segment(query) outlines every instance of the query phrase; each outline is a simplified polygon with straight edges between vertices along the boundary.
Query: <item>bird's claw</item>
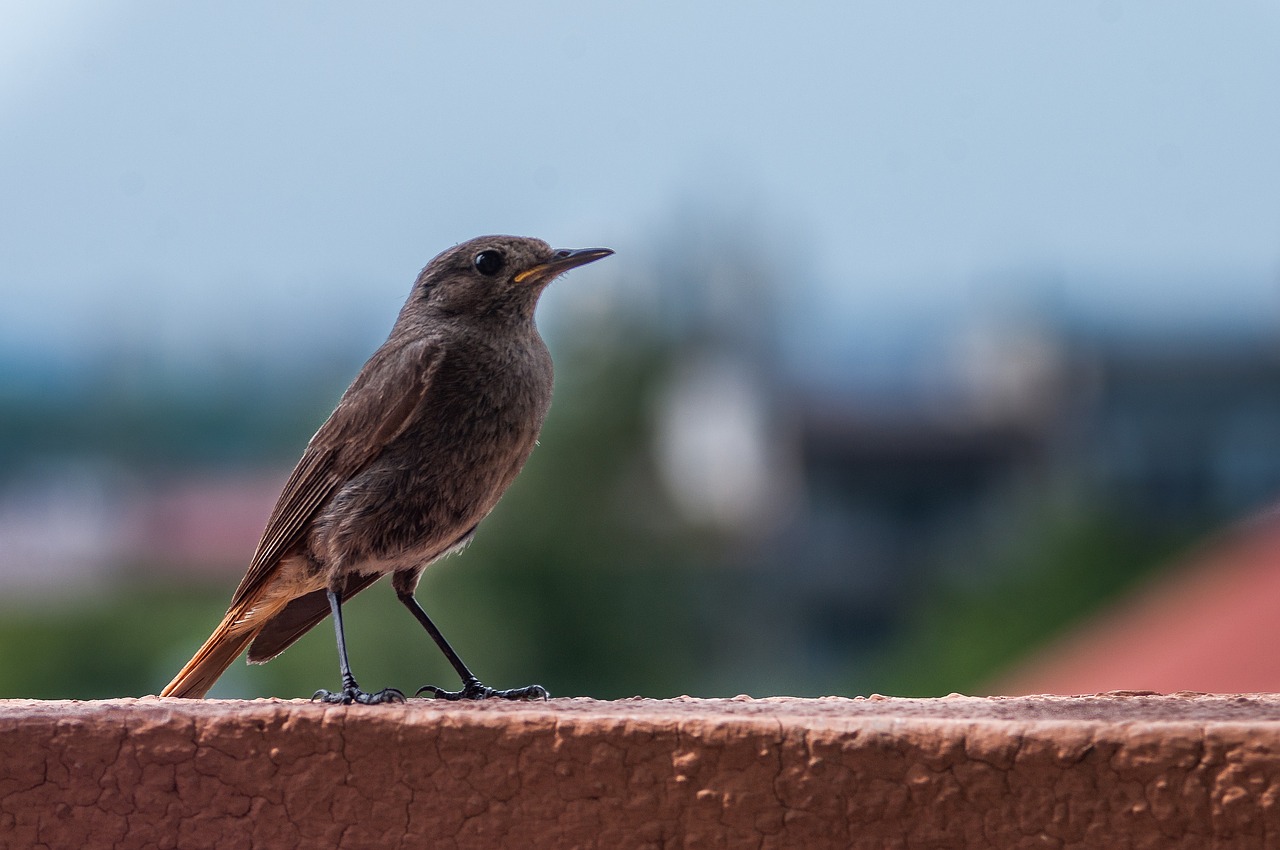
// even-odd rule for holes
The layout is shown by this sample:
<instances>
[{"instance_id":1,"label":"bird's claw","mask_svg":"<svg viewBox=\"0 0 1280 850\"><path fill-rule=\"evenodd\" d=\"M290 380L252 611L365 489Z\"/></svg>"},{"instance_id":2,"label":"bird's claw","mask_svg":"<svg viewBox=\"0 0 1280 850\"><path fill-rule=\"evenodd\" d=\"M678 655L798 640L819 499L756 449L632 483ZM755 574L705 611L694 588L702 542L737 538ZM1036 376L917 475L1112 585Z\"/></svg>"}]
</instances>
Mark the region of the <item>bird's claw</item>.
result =
<instances>
[{"instance_id":1,"label":"bird's claw","mask_svg":"<svg viewBox=\"0 0 1280 850\"><path fill-rule=\"evenodd\" d=\"M427 685L420 688L415 692L415 696L429 691L435 698L449 701L480 700L495 698L514 700L545 700L549 698L549 692L542 686L536 685L504 690L497 690L484 685L475 678L464 683L464 687L457 691L448 691L433 685Z\"/></svg>"},{"instance_id":2,"label":"bird's claw","mask_svg":"<svg viewBox=\"0 0 1280 850\"><path fill-rule=\"evenodd\" d=\"M314 702L318 701L330 704L340 704L344 705L357 704L371 705L389 703L405 703L405 696L400 690L393 688L387 688L374 693L367 693L352 685L338 692L333 692L323 689L317 690L310 700Z\"/></svg>"}]
</instances>

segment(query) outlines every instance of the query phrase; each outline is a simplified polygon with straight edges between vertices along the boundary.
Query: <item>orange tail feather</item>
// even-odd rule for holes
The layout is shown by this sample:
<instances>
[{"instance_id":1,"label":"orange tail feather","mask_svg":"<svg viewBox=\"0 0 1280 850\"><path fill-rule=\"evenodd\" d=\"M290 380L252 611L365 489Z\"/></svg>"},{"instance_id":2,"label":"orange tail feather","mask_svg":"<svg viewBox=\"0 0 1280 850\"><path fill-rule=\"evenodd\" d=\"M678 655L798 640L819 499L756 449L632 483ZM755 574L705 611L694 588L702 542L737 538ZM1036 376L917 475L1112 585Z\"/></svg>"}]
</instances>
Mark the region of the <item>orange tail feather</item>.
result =
<instances>
[{"instance_id":1,"label":"orange tail feather","mask_svg":"<svg viewBox=\"0 0 1280 850\"><path fill-rule=\"evenodd\" d=\"M256 636L265 622L257 617L253 621L245 622L245 606L234 606L204 644L161 693L162 697L203 698L216 681Z\"/></svg>"}]
</instances>

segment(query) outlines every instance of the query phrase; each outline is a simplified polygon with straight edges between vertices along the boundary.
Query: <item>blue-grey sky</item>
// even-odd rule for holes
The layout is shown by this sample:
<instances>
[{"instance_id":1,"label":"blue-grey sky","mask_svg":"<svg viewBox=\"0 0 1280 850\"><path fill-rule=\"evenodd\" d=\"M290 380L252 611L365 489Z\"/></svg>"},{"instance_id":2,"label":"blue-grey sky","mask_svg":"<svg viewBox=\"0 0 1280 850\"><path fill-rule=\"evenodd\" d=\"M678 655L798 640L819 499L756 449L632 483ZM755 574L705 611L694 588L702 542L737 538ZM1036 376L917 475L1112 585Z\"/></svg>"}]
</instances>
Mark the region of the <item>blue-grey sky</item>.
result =
<instances>
[{"instance_id":1,"label":"blue-grey sky","mask_svg":"<svg viewBox=\"0 0 1280 850\"><path fill-rule=\"evenodd\" d=\"M813 326L829 337L870 318L963 309L993 288L1001 298L1039 275L1061 280L1068 299L1105 313L1189 318L1280 310L1280 7L1270 2L839 2L370 4L90 2L51 0L40 4L0 3L0 334L8 346L65 348L123 336L197 351L347 324L384 330L419 267L445 246L484 232L516 232L567 245L609 244L617 277L652 258L678 210L725 211L769 234L770 250L795 253L793 288L813 295Z\"/></svg>"}]
</instances>

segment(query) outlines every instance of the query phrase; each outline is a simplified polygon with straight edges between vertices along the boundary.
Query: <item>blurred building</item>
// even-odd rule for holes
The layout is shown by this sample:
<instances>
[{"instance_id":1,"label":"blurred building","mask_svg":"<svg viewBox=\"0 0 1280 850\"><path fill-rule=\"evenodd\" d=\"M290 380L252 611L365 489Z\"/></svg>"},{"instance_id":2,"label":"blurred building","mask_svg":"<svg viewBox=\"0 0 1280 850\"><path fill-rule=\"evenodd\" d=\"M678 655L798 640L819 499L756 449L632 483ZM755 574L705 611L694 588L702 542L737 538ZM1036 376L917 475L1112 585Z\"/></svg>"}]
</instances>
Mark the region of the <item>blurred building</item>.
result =
<instances>
[{"instance_id":1,"label":"blurred building","mask_svg":"<svg viewBox=\"0 0 1280 850\"><path fill-rule=\"evenodd\" d=\"M1135 527L1205 529L1228 523L1280 497L1280 347L1270 334L1193 332L1154 339L1036 322L965 327L897 364L901 374L870 387L848 382L767 381L758 337L735 349L733 335L708 334L725 344L712 356L700 345L690 347L665 396L658 438L666 444L665 480L680 504L722 508L723 528L751 544L730 552L730 564L759 573L752 583L768 601L760 607L779 612L772 639L832 673L899 633L912 605L946 562L975 569L1004 536L1044 507L1095 511ZM689 377L691 368L716 363L716 391ZM743 434L716 425L727 416ZM713 499L707 480L724 487Z\"/></svg>"},{"instance_id":2,"label":"blurred building","mask_svg":"<svg viewBox=\"0 0 1280 850\"><path fill-rule=\"evenodd\" d=\"M91 465L44 468L6 481L0 491L0 588L7 594L61 595L92 591L127 574L143 574L184 582L205 574L222 577L246 568L286 474L259 470L188 472L151 480L125 475L112 466Z\"/></svg>"},{"instance_id":3,"label":"blurred building","mask_svg":"<svg viewBox=\"0 0 1280 850\"><path fill-rule=\"evenodd\" d=\"M1092 361L1097 394L1079 404L1079 425L1062 450L1064 464L1083 460L1098 489L1117 504L1149 520L1176 523L1203 516L1221 523L1250 513L1280 496L1280 338L1273 334L1225 332L1170 335L1157 340L1094 339L1082 344L1081 362Z\"/></svg>"}]
</instances>

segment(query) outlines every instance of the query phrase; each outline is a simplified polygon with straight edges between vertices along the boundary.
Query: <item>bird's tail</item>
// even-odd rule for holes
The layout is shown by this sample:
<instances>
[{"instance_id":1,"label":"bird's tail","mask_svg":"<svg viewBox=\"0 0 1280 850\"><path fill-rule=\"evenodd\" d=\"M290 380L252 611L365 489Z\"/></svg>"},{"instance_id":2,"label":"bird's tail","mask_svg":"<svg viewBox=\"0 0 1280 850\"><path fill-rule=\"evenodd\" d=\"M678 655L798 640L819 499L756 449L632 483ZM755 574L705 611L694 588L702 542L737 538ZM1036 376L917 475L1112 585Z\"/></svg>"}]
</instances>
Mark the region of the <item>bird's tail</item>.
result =
<instances>
[{"instance_id":1,"label":"bird's tail","mask_svg":"<svg viewBox=\"0 0 1280 850\"><path fill-rule=\"evenodd\" d=\"M263 619L247 617L246 605L234 605L205 643L159 695L165 697L202 698L224 672L261 630Z\"/></svg>"}]
</instances>

